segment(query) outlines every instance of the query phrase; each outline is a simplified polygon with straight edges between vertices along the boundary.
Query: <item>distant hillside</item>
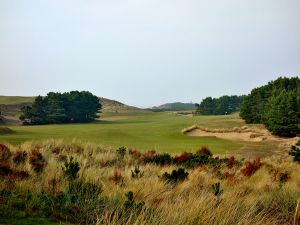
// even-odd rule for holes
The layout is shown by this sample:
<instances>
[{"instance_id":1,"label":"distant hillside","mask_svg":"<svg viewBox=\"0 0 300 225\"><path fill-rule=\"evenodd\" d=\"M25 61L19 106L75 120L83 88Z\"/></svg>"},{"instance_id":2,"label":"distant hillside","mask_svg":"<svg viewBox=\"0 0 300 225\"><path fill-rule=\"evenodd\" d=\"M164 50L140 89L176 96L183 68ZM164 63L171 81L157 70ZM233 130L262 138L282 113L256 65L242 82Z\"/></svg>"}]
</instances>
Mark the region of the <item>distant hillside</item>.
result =
<instances>
[{"instance_id":1,"label":"distant hillside","mask_svg":"<svg viewBox=\"0 0 300 225\"><path fill-rule=\"evenodd\" d=\"M2 113L3 118L4 116L4 123L6 124L17 125L21 123L19 119L20 114L20 110L23 106L30 105L31 105L35 98L35 97L10 96L0 96L0 110ZM143 110L135 107L129 106L120 102L100 97L100 101L102 105L102 110L100 111L104 113L109 112L130 112L141 111Z\"/></svg>"},{"instance_id":2,"label":"distant hillside","mask_svg":"<svg viewBox=\"0 0 300 225\"><path fill-rule=\"evenodd\" d=\"M195 104L193 103L186 103L176 102L174 103L167 103L156 107L152 107L151 110L154 111L182 111L195 110Z\"/></svg>"},{"instance_id":3,"label":"distant hillside","mask_svg":"<svg viewBox=\"0 0 300 225\"><path fill-rule=\"evenodd\" d=\"M117 101L108 99L106 98L100 97L100 101L102 105L102 112L127 112L144 111L141 109L136 107L130 106L127 105Z\"/></svg>"},{"instance_id":4,"label":"distant hillside","mask_svg":"<svg viewBox=\"0 0 300 225\"><path fill-rule=\"evenodd\" d=\"M0 105L12 105L28 103L32 103L34 101L35 97L30 97L14 96L0 96Z\"/></svg>"}]
</instances>

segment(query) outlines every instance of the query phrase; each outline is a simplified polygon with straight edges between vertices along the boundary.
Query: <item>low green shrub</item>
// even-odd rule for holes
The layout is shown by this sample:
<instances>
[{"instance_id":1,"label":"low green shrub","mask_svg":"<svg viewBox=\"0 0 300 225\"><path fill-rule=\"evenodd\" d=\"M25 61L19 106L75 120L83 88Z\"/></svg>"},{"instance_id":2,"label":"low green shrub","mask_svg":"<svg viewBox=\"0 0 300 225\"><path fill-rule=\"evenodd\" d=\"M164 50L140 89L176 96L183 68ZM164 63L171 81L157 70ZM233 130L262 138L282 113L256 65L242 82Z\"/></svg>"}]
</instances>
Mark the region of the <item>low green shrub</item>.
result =
<instances>
[{"instance_id":1,"label":"low green shrub","mask_svg":"<svg viewBox=\"0 0 300 225\"><path fill-rule=\"evenodd\" d=\"M171 165L173 162L173 160L170 154L166 153L160 154L155 154L151 155L147 153L145 155L147 156L143 157L143 163L154 163L154 164L162 166L167 165Z\"/></svg>"},{"instance_id":2,"label":"low green shrub","mask_svg":"<svg viewBox=\"0 0 300 225\"><path fill-rule=\"evenodd\" d=\"M300 163L300 147L297 146L300 146L300 139L296 144L292 146L290 151L289 154L289 155L293 157L294 161Z\"/></svg>"},{"instance_id":3,"label":"low green shrub","mask_svg":"<svg viewBox=\"0 0 300 225\"><path fill-rule=\"evenodd\" d=\"M117 153L118 158L123 159L125 156L127 149L126 147L122 146L123 147L119 147L116 151L116 155Z\"/></svg>"},{"instance_id":4,"label":"low green shrub","mask_svg":"<svg viewBox=\"0 0 300 225\"><path fill-rule=\"evenodd\" d=\"M145 204L146 203L142 202L136 203L134 199L134 196L132 191L130 191L125 194L125 195L127 198L127 199L124 204L124 207L127 212L132 212L139 213L143 208Z\"/></svg>"},{"instance_id":5,"label":"low green shrub","mask_svg":"<svg viewBox=\"0 0 300 225\"><path fill-rule=\"evenodd\" d=\"M212 191L214 195L218 197L219 196L223 193L223 190L221 188L220 182L213 184L212 187Z\"/></svg>"},{"instance_id":6,"label":"low green shrub","mask_svg":"<svg viewBox=\"0 0 300 225\"><path fill-rule=\"evenodd\" d=\"M131 170L131 177L134 178L141 178L144 174L144 172L140 170L139 166L135 166L134 170Z\"/></svg>"},{"instance_id":7,"label":"low green shrub","mask_svg":"<svg viewBox=\"0 0 300 225\"><path fill-rule=\"evenodd\" d=\"M67 160L64 164L64 168L63 166L62 169L64 173L67 178L67 179L72 180L76 179L78 177L78 173L80 169L80 167L79 162L73 160L75 159L71 156L68 161Z\"/></svg>"}]
</instances>

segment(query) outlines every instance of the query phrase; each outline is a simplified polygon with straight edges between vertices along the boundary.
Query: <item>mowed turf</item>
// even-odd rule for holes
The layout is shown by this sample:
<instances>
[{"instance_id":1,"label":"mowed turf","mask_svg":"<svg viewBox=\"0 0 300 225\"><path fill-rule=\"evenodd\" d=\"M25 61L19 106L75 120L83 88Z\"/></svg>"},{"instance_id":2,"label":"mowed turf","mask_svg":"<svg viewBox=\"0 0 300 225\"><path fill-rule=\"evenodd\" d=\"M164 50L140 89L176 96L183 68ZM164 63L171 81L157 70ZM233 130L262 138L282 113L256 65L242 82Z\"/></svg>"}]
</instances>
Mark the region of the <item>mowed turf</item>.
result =
<instances>
[{"instance_id":1,"label":"mowed turf","mask_svg":"<svg viewBox=\"0 0 300 225\"><path fill-rule=\"evenodd\" d=\"M211 137L190 137L182 134L181 130L194 124L198 124L201 126L211 128L229 128L239 126L243 126L244 122L237 115L221 116L199 116L191 117L179 115L172 113L165 113L139 112L137 113L105 113L98 122L87 124L51 125L35 126L15 126L9 127L17 132L6 135L0 135L0 143L4 143L19 144L26 141L52 139L63 139L67 141L71 141L75 139L97 143L102 145L115 147L126 146L144 151L154 149L161 152L173 152L192 151L202 146L208 146L213 152L218 153L226 151L231 151L251 146L253 143L240 142L224 140Z\"/></svg>"}]
</instances>

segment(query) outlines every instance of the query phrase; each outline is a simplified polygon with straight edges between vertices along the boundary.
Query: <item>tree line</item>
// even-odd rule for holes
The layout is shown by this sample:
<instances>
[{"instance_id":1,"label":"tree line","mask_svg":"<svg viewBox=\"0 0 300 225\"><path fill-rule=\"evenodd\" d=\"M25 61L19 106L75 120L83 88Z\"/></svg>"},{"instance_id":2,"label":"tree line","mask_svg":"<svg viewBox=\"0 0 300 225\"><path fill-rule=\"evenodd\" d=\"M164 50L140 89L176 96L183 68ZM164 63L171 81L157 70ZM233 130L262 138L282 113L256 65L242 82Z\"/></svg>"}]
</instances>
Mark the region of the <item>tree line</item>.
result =
<instances>
[{"instance_id":1,"label":"tree line","mask_svg":"<svg viewBox=\"0 0 300 225\"><path fill-rule=\"evenodd\" d=\"M244 98L244 96L236 96L238 95L228 96L226 95L219 98L216 98L208 97L202 100L201 104L196 104L196 114L207 115L225 115L230 114L234 112L238 112L240 109L241 104Z\"/></svg>"},{"instance_id":2,"label":"tree line","mask_svg":"<svg viewBox=\"0 0 300 225\"><path fill-rule=\"evenodd\" d=\"M71 123L83 123L92 121L99 117L98 114L102 107L99 101L99 98L91 93L86 91L70 91L72 92L59 93L49 92L46 97L40 96L36 97L35 101L33 102L32 106L26 106L21 109L21 113L20 120L26 125L52 124Z\"/></svg>"},{"instance_id":3,"label":"tree line","mask_svg":"<svg viewBox=\"0 0 300 225\"><path fill-rule=\"evenodd\" d=\"M248 123L261 123L266 125L266 126L273 134L283 136L292 137L300 134L300 81L299 77L285 78L287 77L281 77L276 80L269 82L268 84L258 88L253 89L250 94L246 96L241 106L240 116Z\"/></svg>"}]
</instances>

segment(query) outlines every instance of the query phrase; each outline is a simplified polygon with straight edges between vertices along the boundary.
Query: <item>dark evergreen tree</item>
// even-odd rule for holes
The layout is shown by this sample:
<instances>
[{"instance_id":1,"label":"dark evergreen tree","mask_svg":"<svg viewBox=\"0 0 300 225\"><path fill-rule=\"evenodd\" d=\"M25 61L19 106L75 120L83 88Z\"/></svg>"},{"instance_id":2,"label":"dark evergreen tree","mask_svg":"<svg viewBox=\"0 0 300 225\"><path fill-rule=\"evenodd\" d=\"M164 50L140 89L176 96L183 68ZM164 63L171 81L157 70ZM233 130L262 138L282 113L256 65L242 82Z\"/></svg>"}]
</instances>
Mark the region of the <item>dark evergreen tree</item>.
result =
<instances>
[{"instance_id":1,"label":"dark evergreen tree","mask_svg":"<svg viewBox=\"0 0 300 225\"><path fill-rule=\"evenodd\" d=\"M87 122L92 121L98 117L97 113L98 114L101 108L101 105L97 96L95 96L89 92L83 91L81 92L77 91L73 91L68 93L56 93L52 92L48 93L46 97L39 96L35 99L34 103L30 106L23 107L21 111L22 113L20 117L24 124L28 124L32 125L39 124L67 123Z\"/></svg>"},{"instance_id":2,"label":"dark evergreen tree","mask_svg":"<svg viewBox=\"0 0 300 225\"><path fill-rule=\"evenodd\" d=\"M214 98L208 97L204 99L203 99L201 103L196 105L197 109L196 110L196 114L209 115L224 115L239 111L240 107L241 104L244 98L244 96L223 96L219 98Z\"/></svg>"},{"instance_id":3,"label":"dark evergreen tree","mask_svg":"<svg viewBox=\"0 0 300 225\"><path fill-rule=\"evenodd\" d=\"M290 78L283 78L281 77L276 80L270 82L262 87L253 89L249 95L245 97L241 107L240 116L248 123L263 123L274 134L282 136L295 136L300 134L300 80L298 77Z\"/></svg>"}]
</instances>

